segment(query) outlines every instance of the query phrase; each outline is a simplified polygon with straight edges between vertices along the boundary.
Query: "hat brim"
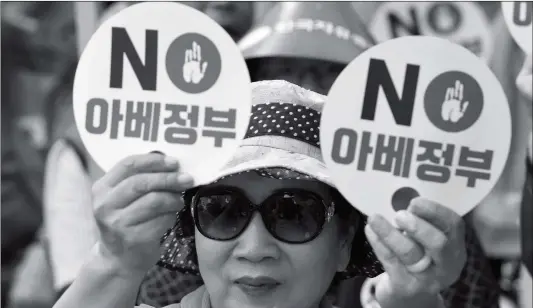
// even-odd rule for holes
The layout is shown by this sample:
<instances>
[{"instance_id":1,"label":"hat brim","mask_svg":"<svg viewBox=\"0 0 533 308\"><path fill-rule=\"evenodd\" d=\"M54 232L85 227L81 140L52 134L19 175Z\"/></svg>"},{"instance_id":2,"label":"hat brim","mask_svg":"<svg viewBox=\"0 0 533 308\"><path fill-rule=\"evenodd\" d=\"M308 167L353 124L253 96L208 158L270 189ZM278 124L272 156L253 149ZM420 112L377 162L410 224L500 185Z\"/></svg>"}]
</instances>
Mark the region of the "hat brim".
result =
<instances>
[{"instance_id":1,"label":"hat brim","mask_svg":"<svg viewBox=\"0 0 533 308\"><path fill-rule=\"evenodd\" d=\"M253 170L272 168L286 168L309 176L334 188L335 186L324 162L308 155L262 145L246 145L239 148L231 160L219 172L215 174L211 181L212 182L231 175Z\"/></svg>"}]
</instances>

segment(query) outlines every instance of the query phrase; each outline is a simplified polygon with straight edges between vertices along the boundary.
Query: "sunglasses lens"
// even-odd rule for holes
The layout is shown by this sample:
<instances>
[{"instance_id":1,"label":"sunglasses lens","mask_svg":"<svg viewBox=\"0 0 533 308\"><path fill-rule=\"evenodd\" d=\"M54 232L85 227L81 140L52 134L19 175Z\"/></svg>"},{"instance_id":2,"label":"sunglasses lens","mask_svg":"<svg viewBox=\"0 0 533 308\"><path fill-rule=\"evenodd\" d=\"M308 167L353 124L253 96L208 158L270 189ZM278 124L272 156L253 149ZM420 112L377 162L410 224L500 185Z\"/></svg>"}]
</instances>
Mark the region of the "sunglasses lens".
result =
<instances>
[{"instance_id":1,"label":"sunglasses lens","mask_svg":"<svg viewBox=\"0 0 533 308\"><path fill-rule=\"evenodd\" d=\"M206 236L212 239L225 240L235 237L246 225L251 214L247 200L235 193L223 191L205 195L201 195L197 197L195 204L196 217L198 229Z\"/></svg>"},{"instance_id":2,"label":"sunglasses lens","mask_svg":"<svg viewBox=\"0 0 533 308\"><path fill-rule=\"evenodd\" d=\"M275 238L288 243L304 243L316 237L321 230L325 222L325 209L323 201L312 193L304 191L292 191L288 192L278 192L267 198L260 208L263 221L268 230ZM228 240L234 238L243 231L246 227L253 213L249 200L240 193L228 190L220 191L216 190L197 195L194 205L195 209L196 223L199 230L204 236L217 240Z\"/></svg>"},{"instance_id":3,"label":"sunglasses lens","mask_svg":"<svg viewBox=\"0 0 533 308\"><path fill-rule=\"evenodd\" d=\"M265 224L272 234L279 239L289 243L302 243L313 239L321 230L325 221L325 209L322 200L311 193L303 192L284 192L270 197L261 209L262 214Z\"/></svg>"}]
</instances>

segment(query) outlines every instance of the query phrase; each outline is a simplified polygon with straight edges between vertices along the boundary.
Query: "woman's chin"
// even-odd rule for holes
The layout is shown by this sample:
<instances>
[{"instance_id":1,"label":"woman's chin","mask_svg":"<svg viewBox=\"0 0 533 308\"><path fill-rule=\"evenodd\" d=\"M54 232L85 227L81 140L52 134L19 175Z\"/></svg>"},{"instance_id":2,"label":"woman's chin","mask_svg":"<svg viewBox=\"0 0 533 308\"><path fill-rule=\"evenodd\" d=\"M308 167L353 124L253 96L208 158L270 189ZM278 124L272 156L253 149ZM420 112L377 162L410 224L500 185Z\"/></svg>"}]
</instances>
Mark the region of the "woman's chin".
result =
<instances>
[{"instance_id":1,"label":"woman's chin","mask_svg":"<svg viewBox=\"0 0 533 308\"><path fill-rule=\"evenodd\" d=\"M283 303L283 301L279 299L283 298L282 293L282 285L266 285L256 286L234 283L231 289L230 295L232 298L231 302L237 305L232 307L260 308L265 307L278 307L279 303Z\"/></svg>"}]
</instances>

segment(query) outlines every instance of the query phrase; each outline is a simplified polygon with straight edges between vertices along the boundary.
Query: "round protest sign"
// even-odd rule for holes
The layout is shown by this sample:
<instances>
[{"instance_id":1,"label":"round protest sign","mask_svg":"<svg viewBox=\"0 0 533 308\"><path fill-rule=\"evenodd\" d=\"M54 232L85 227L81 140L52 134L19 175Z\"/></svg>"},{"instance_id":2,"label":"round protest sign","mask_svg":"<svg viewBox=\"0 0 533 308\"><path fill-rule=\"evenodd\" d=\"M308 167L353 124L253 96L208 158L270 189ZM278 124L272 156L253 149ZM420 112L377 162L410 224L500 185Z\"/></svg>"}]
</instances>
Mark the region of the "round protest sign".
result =
<instances>
[{"instance_id":1,"label":"round protest sign","mask_svg":"<svg viewBox=\"0 0 533 308\"><path fill-rule=\"evenodd\" d=\"M177 158L180 162L180 169L191 174L199 185L207 180L229 160L245 135L251 110L251 92L249 72L240 51L228 33L214 21L200 11L178 3L146 2L129 6L107 20L96 30L85 48L79 61L74 82L73 97L75 120L84 144L96 162L106 171L127 156L158 151Z\"/></svg>"},{"instance_id":2,"label":"round protest sign","mask_svg":"<svg viewBox=\"0 0 533 308\"><path fill-rule=\"evenodd\" d=\"M530 1L518 1L514 2L502 2L502 13L511 35L519 46L523 50L529 55L531 55L533 50L533 28L532 24L533 16L533 3Z\"/></svg>"},{"instance_id":3,"label":"round protest sign","mask_svg":"<svg viewBox=\"0 0 533 308\"><path fill-rule=\"evenodd\" d=\"M458 2L385 2L380 5L374 15L369 27L371 32L380 43L397 37L416 35L434 36L450 40L465 47L478 56L486 60L490 58L493 47L492 37L488 18L481 7L477 3L462 1Z\"/></svg>"},{"instance_id":4,"label":"round protest sign","mask_svg":"<svg viewBox=\"0 0 533 308\"><path fill-rule=\"evenodd\" d=\"M464 48L444 39L421 36L412 36L395 39L378 45L366 51L350 63L336 80L328 95L328 101L322 113L320 137L323 157L337 188L355 207L367 215L376 214L392 219L395 211L406 208L414 197L420 196L437 202L452 209L461 215L466 214L489 193L502 173L509 151L511 136L511 119L507 99L498 81L484 62Z\"/></svg>"}]
</instances>

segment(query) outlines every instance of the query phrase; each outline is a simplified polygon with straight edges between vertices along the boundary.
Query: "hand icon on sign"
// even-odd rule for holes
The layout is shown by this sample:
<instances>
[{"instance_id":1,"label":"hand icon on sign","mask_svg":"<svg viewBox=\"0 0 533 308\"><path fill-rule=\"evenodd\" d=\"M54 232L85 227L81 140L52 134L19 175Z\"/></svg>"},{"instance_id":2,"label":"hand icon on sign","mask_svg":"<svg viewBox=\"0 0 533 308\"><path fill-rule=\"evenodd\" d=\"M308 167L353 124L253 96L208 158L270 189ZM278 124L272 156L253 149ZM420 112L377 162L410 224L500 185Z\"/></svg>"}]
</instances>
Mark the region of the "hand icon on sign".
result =
<instances>
[{"instance_id":1,"label":"hand icon on sign","mask_svg":"<svg viewBox=\"0 0 533 308\"><path fill-rule=\"evenodd\" d=\"M201 46L195 42L192 43L192 49L187 49L185 52L185 61L183 67L183 78L186 83L191 83L198 84L203 78L205 74L208 62L204 62L201 66Z\"/></svg>"},{"instance_id":2,"label":"hand icon on sign","mask_svg":"<svg viewBox=\"0 0 533 308\"><path fill-rule=\"evenodd\" d=\"M445 99L442 106L441 113L442 118L446 121L456 123L463 117L466 110L469 104L468 100L467 102L462 102L463 98L464 85L460 81L456 80L455 87L451 87L447 88L446 93Z\"/></svg>"}]
</instances>

